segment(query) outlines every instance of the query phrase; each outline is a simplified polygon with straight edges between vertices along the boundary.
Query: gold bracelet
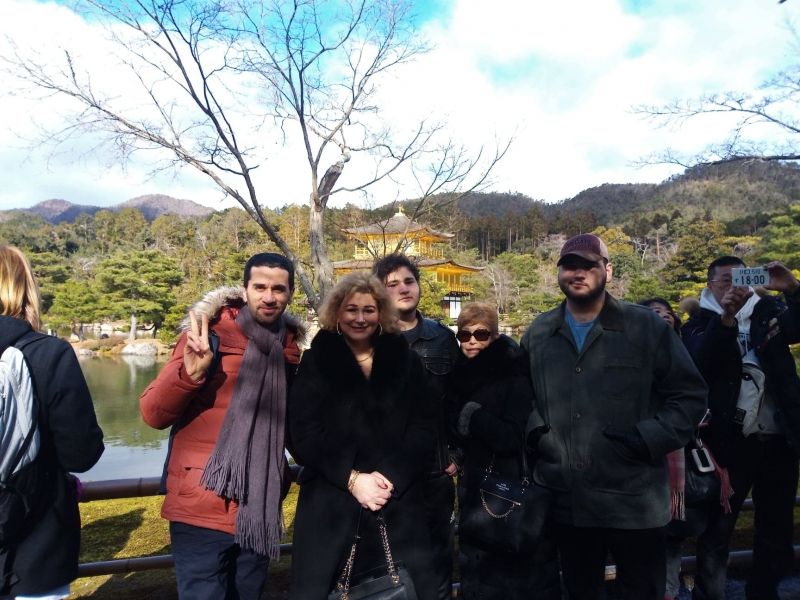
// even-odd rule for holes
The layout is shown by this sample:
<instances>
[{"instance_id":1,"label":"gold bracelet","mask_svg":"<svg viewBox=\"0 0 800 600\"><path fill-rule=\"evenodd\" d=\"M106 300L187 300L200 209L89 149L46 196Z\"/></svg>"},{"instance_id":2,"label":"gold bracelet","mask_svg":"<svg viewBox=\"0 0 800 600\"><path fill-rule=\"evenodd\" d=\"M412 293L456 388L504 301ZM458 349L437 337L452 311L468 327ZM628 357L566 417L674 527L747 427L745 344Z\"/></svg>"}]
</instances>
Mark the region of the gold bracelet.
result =
<instances>
[{"instance_id":1,"label":"gold bracelet","mask_svg":"<svg viewBox=\"0 0 800 600\"><path fill-rule=\"evenodd\" d=\"M357 478L360 473L358 470L351 470L350 476L348 480L347 486L348 492L352 492L354 486Z\"/></svg>"}]
</instances>

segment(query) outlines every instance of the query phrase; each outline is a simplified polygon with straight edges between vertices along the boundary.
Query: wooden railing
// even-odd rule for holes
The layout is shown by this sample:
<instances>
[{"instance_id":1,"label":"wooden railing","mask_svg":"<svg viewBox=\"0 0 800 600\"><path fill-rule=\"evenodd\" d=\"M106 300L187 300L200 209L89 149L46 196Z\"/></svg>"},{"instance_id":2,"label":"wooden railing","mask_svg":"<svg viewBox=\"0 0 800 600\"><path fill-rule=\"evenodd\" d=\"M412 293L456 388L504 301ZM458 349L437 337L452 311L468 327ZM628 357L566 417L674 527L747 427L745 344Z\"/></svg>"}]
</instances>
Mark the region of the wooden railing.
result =
<instances>
[{"instance_id":1,"label":"wooden railing","mask_svg":"<svg viewBox=\"0 0 800 600\"><path fill-rule=\"evenodd\" d=\"M449 293L462 293L469 294L474 291L472 286L464 284L458 283L451 283L447 281L438 281L442 284L447 288Z\"/></svg>"}]
</instances>

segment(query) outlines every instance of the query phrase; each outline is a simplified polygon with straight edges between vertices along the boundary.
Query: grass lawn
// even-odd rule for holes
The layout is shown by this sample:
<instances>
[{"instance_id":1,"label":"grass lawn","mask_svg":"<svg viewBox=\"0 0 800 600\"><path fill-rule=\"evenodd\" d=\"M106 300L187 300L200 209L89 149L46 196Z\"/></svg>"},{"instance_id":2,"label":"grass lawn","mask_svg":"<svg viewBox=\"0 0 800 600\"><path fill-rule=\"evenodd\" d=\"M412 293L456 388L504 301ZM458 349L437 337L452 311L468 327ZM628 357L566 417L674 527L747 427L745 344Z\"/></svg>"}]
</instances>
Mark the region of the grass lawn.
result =
<instances>
[{"instance_id":1,"label":"grass lawn","mask_svg":"<svg viewBox=\"0 0 800 600\"><path fill-rule=\"evenodd\" d=\"M80 505L82 522L81 563L126 558L169 554L171 550L167 522L160 518L160 509L163 497L150 497L99 501ZM177 600L174 572L170 568L132 573L81 578L72 583L72 598L83 598L90 597L97 600L135 600L150 599ZM285 557L270 566L269 581L263 600L285 600L288 596L290 557ZM288 529L286 541L290 541L298 491L297 486L293 485L284 503L284 519Z\"/></svg>"},{"instance_id":2,"label":"grass lawn","mask_svg":"<svg viewBox=\"0 0 800 600\"><path fill-rule=\"evenodd\" d=\"M162 497L152 497L91 502L81 505L82 529L81 563L113 559L168 554L170 550L167 524L159 515ZM150 599L177 600L173 570L154 570L143 572L77 579L73 584L71 598L90 597L97 600L133 600ZM269 581L263 600L285 600L288 596L290 557L285 557L270 566ZM741 514L732 545L733 550L751 548L753 536L753 511L746 511ZM291 526L294 520L298 487L293 485L284 504L284 517L287 528L287 541L291 541ZM800 508L795 508L795 541L800 540ZM685 544L683 555L694 555L694 544L690 541Z\"/></svg>"}]
</instances>

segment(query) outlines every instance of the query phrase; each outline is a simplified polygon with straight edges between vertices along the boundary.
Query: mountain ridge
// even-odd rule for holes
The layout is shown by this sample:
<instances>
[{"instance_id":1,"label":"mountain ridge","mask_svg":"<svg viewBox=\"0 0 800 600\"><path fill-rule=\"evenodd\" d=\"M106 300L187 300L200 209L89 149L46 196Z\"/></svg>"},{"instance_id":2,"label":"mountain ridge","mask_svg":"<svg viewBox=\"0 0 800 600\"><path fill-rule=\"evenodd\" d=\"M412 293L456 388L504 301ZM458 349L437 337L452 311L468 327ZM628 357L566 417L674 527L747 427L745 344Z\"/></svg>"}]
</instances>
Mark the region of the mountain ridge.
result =
<instances>
[{"instance_id":1,"label":"mountain ridge","mask_svg":"<svg viewBox=\"0 0 800 600\"><path fill-rule=\"evenodd\" d=\"M204 217L216 211L212 208L207 207L188 199L179 199L163 194L144 194L116 204L104 207L92 205L77 204L64 199L57 198L44 200L30 207L11 209L0 211L0 222L8 220L19 214L29 214L37 216L54 225L64 222L73 222L80 216L85 214L91 216L102 210L119 211L128 208L135 208L141 211L144 217L150 222L162 214L173 214L183 218Z\"/></svg>"},{"instance_id":2,"label":"mountain ridge","mask_svg":"<svg viewBox=\"0 0 800 600\"><path fill-rule=\"evenodd\" d=\"M652 218L657 214L668 215L677 211L687 217L709 215L721 221L730 222L758 213L767 214L781 210L800 199L800 165L759 160L746 162L694 167L656 184L642 183L606 183L583 190L573 197L554 203L547 203L517 192L476 192L459 199L457 205L460 212L470 218L504 217L510 215L523 215L532 210L540 211L545 218L551 221L579 214L590 214L596 222L609 226L629 224L637 220ZM76 204L63 199L48 199L28 208L0 211L0 222L9 220L19 213L35 215L53 224L73 221L82 214L93 215L101 210L117 211L126 208L137 208L149 222L163 214L174 214L183 218L205 217L217 211L188 199L179 199L163 194L146 194L106 207ZM442 195L431 198L431 205L441 204L445 211L450 210L452 196ZM416 204L416 200L403 200L402 204L410 215ZM377 214L387 212L392 205L388 204L374 209Z\"/></svg>"}]
</instances>

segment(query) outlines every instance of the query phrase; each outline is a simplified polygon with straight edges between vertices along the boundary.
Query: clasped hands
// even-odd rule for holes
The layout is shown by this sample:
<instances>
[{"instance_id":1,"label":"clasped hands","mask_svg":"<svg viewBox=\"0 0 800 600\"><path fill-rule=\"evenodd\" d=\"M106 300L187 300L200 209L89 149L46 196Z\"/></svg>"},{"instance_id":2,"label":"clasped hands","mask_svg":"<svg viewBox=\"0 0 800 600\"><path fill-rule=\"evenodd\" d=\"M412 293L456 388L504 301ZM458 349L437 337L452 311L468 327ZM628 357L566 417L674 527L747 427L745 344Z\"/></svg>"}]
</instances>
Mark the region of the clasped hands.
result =
<instances>
[{"instance_id":1,"label":"clasped hands","mask_svg":"<svg viewBox=\"0 0 800 600\"><path fill-rule=\"evenodd\" d=\"M369 473L358 473L353 476L352 485L350 488L350 492L363 508L373 511L379 510L388 503L394 490L394 486L387 478L377 471Z\"/></svg>"}]
</instances>

